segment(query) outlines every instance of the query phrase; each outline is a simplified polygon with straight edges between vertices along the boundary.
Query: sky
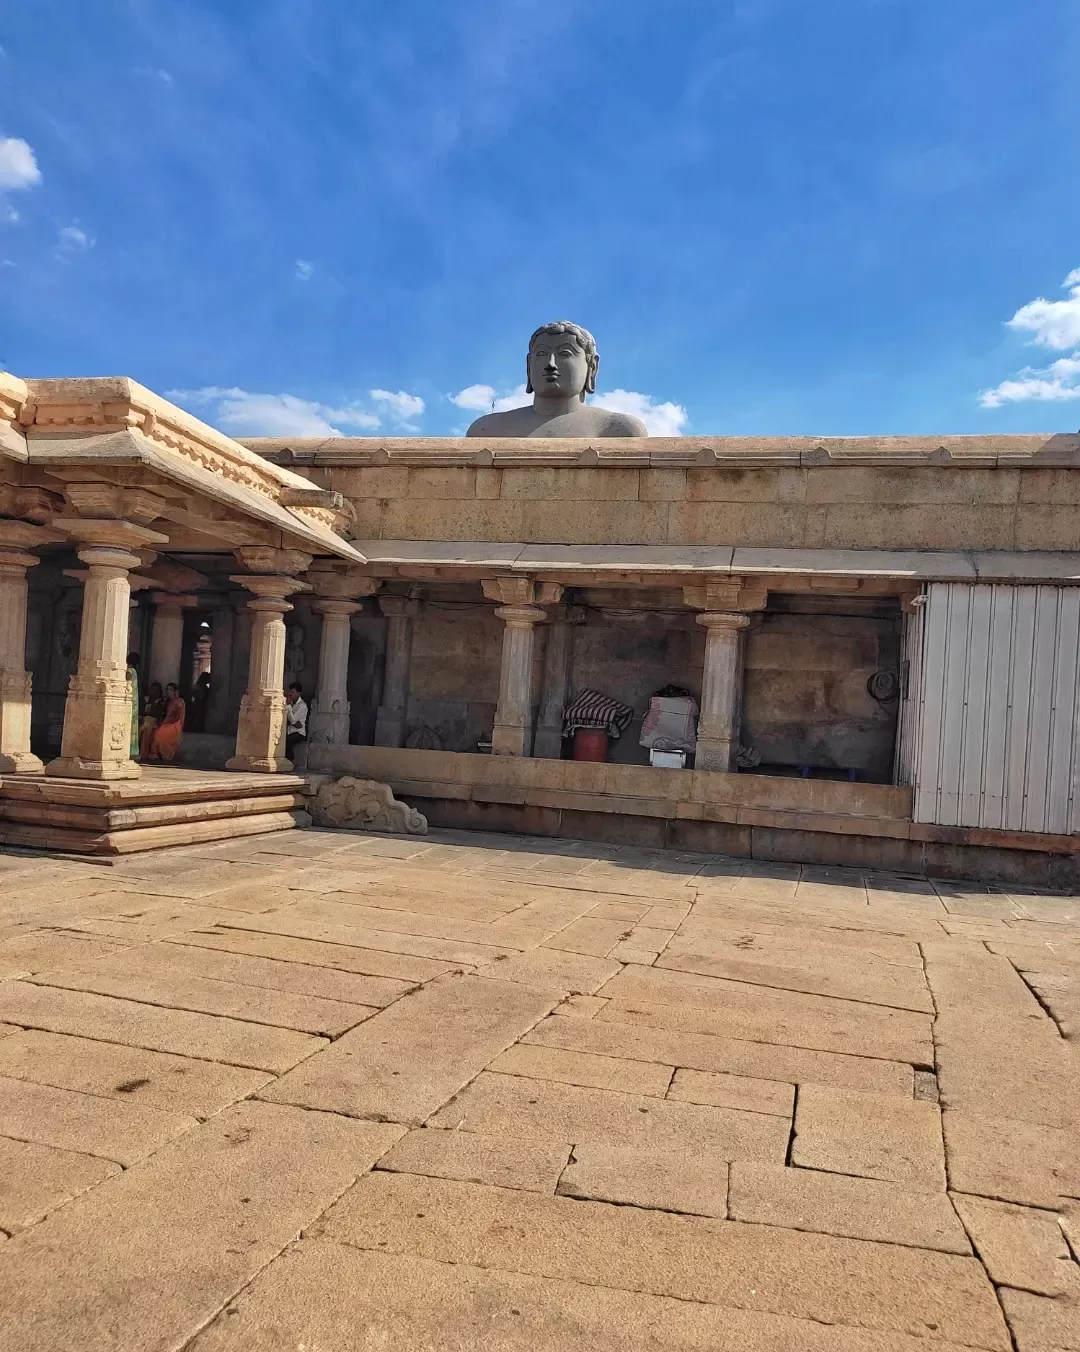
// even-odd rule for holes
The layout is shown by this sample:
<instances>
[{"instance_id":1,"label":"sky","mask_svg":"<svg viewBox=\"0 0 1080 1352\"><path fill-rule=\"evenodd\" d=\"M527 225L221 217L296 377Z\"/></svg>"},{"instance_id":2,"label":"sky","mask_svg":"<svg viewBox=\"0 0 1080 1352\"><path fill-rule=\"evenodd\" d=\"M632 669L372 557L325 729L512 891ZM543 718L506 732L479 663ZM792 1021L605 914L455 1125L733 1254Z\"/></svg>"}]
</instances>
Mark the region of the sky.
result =
<instances>
[{"instance_id":1,"label":"sky","mask_svg":"<svg viewBox=\"0 0 1080 1352\"><path fill-rule=\"evenodd\" d=\"M538 324L568 318L595 333L601 357L597 402L641 415L654 435L919 435L1076 430L1080 425L1080 136L1077 131L1080 7L1072 0L399 0L7 0L0 12L0 366L23 376L129 375L233 435L457 436L480 413L522 402L526 341Z\"/></svg>"}]
</instances>

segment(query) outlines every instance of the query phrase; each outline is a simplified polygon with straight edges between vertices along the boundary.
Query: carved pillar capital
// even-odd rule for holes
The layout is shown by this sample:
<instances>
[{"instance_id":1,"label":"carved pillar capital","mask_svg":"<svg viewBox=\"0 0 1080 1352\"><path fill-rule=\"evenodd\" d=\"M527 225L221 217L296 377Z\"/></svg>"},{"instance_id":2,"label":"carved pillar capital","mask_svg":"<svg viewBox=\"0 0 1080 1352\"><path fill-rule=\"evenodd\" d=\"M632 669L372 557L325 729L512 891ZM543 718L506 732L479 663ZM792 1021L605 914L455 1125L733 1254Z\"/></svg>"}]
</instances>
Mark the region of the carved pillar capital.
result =
<instances>
[{"instance_id":1,"label":"carved pillar capital","mask_svg":"<svg viewBox=\"0 0 1080 1352\"><path fill-rule=\"evenodd\" d=\"M699 613L695 618L695 622L704 627L711 634L715 631L740 631L748 628L751 622L749 615L739 613L713 612Z\"/></svg>"},{"instance_id":2,"label":"carved pillar capital","mask_svg":"<svg viewBox=\"0 0 1080 1352\"><path fill-rule=\"evenodd\" d=\"M525 605L506 605L496 608L494 612L495 616L504 621L508 628L515 629L531 629L537 624L547 622L548 616L545 611L537 607Z\"/></svg>"},{"instance_id":3,"label":"carved pillar capital","mask_svg":"<svg viewBox=\"0 0 1080 1352\"><path fill-rule=\"evenodd\" d=\"M279 548L263 545L240 546L234 553L240 563L253 574L280 574L292 576L306 571L311 565L313 556L300 550ZM240 581L244 585L241 578L233 581Z\"/></svg>"},{"instance_id":4,"label":"carved pillar capital","mask_svg":"<svg viewBox=\"0 0 1080 1352\"><path fill-rule=\"evenodd\" d=\"M422 603L419 599L398 595L389 594L379 596L378 603L381 612L387 619L416 619L421 611Z\"/></svg>"},{"instance_id":5,"label":"carved pillar capital","mask_svg":"<svg viewBox=\"0 0 1080 1352\"><path fill-rule=\"evenodd\" d=\"M762 610L767 605L768 588L757 580L735 577L707 581L701 584L683 588L684 604L694 609L711 612L740 612Z\"/></svg>"},{"instance_id":6,"label":"carved pillar capital","mask_svg":"<svg viewBox=\"0 0 1080 1352\"><path fill-rule=\"evenodd\" d=\"M560 583L540 582L526 576L511 576L482 580L481 587L486 598L507 607L515 607L539 605L555 605L562 599L564 588Z\"/></svg>"},{"instance_id":7,"label":"carved pillar capital","mask_svg":"<svg viewBox=\"0 0 1080 1352\"><path fill-rule=\"evenodd\" d=\"M359 601L378 592L382 584L381 579L370 576L353 567L327 560L317 560L308 571L307 576L318 598L345 601Z\"/></svg>"}]
</instances>

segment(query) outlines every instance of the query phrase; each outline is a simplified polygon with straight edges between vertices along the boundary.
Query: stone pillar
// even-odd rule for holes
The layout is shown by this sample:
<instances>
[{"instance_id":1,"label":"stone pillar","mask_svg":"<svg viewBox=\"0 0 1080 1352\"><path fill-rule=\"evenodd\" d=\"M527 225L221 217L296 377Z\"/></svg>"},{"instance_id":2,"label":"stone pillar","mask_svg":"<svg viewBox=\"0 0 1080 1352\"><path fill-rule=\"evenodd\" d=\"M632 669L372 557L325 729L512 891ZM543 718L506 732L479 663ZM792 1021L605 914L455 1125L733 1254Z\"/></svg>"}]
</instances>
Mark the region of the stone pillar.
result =
<instances>
[{"instance_id":1,"label":"stone pillar","mask_svg":"<svg viewBox=\"0 0 1080 1352\"><path fill-rule=\"evenodd\" d=\"M148 685L155 681L160 683L163 690L167 683L179 683L182 654L184 626L184 610L198 605L196 596L178 596L156 590L151 595L155 608L152 626L149 661L146 679Z\"/></svg>"},{"instance_id":2,"label":"stone pillar","mask_svg":"<svg viewBox=\"0 0 1080 1352\"><path fill-rule=\"evenodd\" d=\"M30 751L32 677L25 667L27 608L27 569L38 564L38 558L26 549L53 537L41 528L22 521L0 521L0 773L41 773L44 763Z\"/></svg>"},{"instance_id":3,"label":"stone pillar","mask_svg":"<svg viewBox=\"0 0 1080 1352\"><path fill-rule=\"evenodd\" d=\"M229 699L234 638L235 614L231 606L218 604L212 610L211 684L206 723L207 733L224 734L229 728Z\"/></svg>"},{"instance_id":4,"label":"stone pillar","mask_svg":"<svg viewBox=\"0 0 1080 1352\"><path fill-rule=\"evenodd\" d=\"M743 637L751 621L746 614L710 612L697 615L696 621L707 630L702 684L701 705L695 752L695 769L730 772L736 769L741 719L743 667Z\"/></svg>"},{"instance_id":5,"label":"stone pillar","mask_svg":"<svg viewBox=\"0 0 1080 1352\"><path fill-rule=\"evenodd\" d=\"M132 715L131 690L126 664L130 597L129 574L141 561L124 543L98 543L82 544L77 556L89 568L84 585L78 667L70 681L65 707L60 757L48 763L46 775L104 780L137 778L141 769L130 757Z\"/></svg>"},{"instance_id":6,"label":"stone pillar","mask_svg":"<svg viewBox=\"0 0 1080 1352\"><path fill-rule=\"evenodd\" d=\"M561 759L563 719L570 679L573 626L582 622L584 612L581 607L568 606L562 614L552 618L547 635L540 710L534 739L533 756L545 758Z\"/></svg>"},{"instance_id":7,"label":"stone pillar","mask_svg":"<svg viewBox=\"0 0 1080 1352\"><path fill-rule=\"evenodd\" d=\"M400 747L404 739L408 701L413 621L420 612L420 601L411 598L396 596L380 597L380 610L388 620L387 638L382 696L376 716L374 744L378 746Z\"/></svg>"},{"instance_id":8,"label":"stone pillar","mask_svg":"<svg viewBox=\"0 0 1080 1352\"><path fill-rule=\"evenodd\" d=\"M348 664L351 633L350 618L362 608L359 602L329 598L319 598L313 604L313 610L322 616L322 629L317 690L309 717L309 743L348 745L349 740L350 706L347 696Z\"/></svg>"},{"instance_id":9,"label":"stone pillar","mask_svg":"<svg viewBox=\"0 0 1080 1352\"><path fill-rule=\"evenodd\" d=\"M285 756L285 694L284 690L285 634L284 617L293 607L286 597L311 588L292 575L309 567L312 557L300 551L254 546L236 551L247 567L268 570L257 575L238 575L229 579L255 594L246 606L252 615L252 624L247 688L241 702L235 754L226 764L226 769L270 773L292 770L292 764Z\"/></svg>"},{"instance_id":10,"label":"stone pillar","mask_svg":"<svg viewBox=\"0 0 1080 1352\"><path fill-rule=\"evenodd\" d=\"M361 610L360 600L377 592L382 582L336 561L321 560L309 571L309 578L316 594L312 609L322 617L322 629L317 687L309 715L309 744L348 744L351 712L347 689L352 617Z\"/></svg>"},{"instance_id":11,"label":"stone pillar","mask_svg":"<svg viewBox=\"0 0 1080 1352\"><path fill-rule=\"evenodd\" d=\"M492 755L530 756L532 749L532 684L536 625L547 620L546 612L536 606L502 606L493 613L505 623L502 650L499 695L492 736Z\"/></svg>"}]
</instances>

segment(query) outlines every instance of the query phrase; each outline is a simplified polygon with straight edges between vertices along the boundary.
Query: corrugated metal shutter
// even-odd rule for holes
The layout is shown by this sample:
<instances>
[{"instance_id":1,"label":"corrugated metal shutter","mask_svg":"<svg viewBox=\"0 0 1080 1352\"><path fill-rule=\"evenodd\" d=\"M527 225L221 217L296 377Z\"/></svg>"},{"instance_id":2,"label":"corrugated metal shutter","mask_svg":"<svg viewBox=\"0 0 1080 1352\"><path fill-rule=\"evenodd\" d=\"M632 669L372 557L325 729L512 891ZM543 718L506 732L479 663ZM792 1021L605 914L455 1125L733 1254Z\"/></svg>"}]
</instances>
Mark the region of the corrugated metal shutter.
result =
<instances>
[{"instance_id":1,"label":"corrugated metal shutter","mask_svg":"<svg viewBox=\"0 0 1080 1352\"><path fill-rule=\"evenodd\" d=\"M925 595L917 599L914 609L904 615L901 639L901 697L898 716L894 779L897 784L912 786L915 782L921 725L922 667Z\"/></svg>"},{"instance_id":2,"label":"corrugated metal shutter","mask_svg":"<svg viewBox=\"0 0 1080 1352\"><path fill-rule=\"evenodd\" d=\"M915 784L914 820L941 824L1069 834L1078 830L1078 692L1080 669L1080 587L935 584L929 586L923 622L920 683L921 714L911 762Z\"/></svg>"}]
</instances>

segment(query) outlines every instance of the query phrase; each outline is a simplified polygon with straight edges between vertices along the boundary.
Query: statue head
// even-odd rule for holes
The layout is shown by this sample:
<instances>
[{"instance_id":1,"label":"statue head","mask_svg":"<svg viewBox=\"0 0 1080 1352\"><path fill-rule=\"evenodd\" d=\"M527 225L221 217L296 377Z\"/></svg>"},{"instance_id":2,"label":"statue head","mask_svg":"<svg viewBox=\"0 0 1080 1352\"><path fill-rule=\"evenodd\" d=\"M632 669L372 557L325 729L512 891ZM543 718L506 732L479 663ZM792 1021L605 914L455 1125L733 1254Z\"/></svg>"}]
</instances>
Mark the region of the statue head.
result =
<instances>
[{"instance_id":1,"label":"statue head","mask_svg":"<svg viewBox=\"0 0 1080 1352\"><path fill-rule=\"evenodd\" d=\"M595 339L586 329L568 321L558 321L539 327L531 337L528 348L526 393L578 396L583 403L586 395L595 392L599 359Z\"/></svg>"}]
</instances>

